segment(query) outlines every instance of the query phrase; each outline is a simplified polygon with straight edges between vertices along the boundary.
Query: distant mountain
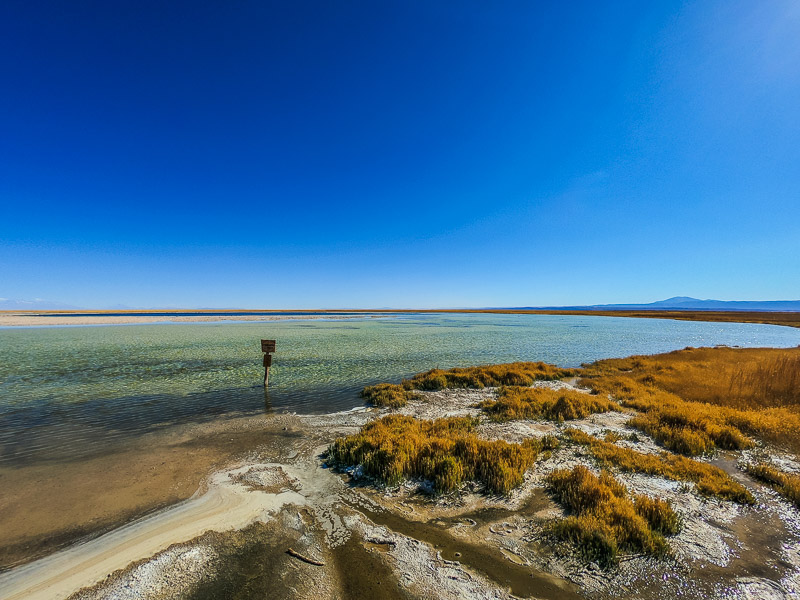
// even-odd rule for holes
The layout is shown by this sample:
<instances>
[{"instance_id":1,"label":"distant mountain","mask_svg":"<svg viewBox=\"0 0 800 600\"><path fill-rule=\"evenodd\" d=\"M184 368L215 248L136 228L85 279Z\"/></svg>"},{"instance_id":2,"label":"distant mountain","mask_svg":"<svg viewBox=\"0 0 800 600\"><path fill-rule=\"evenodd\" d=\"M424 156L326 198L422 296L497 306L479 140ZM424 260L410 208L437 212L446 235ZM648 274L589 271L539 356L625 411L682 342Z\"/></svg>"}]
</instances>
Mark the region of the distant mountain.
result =
<instances>
[{"instance_id":1,"label":"distant mountain","mask_svg":"<svg viewBox=\"0 0 800 600\"><path fill-rule=\"evenodd\" d=\"M539 308L573 310L682 310L735 311L800 311L800 300L788 301L725 301L709 299L705 300L682 296L677 296L668 299L644 304L615 304L580 306L544 307Z\"/></svg>"},{"instance_id":2,"label":"distant mountain","mask_svg":"<svg viewBox=\"0 0 800 600\"><path fill-rule=\"evenodd\" d=\"M0 310L24 310L28 311L33 310L80 310L80 308L69 304L37 298L30 300L18 299L0 298Z\"/></svg>"}]
</instances>

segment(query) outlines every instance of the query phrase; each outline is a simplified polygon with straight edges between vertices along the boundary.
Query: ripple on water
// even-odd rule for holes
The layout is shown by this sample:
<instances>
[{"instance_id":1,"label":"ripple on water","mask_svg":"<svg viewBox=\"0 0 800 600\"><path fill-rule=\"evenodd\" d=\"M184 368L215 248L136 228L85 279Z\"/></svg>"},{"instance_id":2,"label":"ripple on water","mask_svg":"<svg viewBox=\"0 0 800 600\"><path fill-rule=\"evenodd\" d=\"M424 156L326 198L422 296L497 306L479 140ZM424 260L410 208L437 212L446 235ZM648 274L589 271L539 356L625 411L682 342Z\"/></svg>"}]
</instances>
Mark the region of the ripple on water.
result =
<instances>
[{"instance_id":1,"label":"ripple on water","mask_svg":"<svg viewBox=\"0 0 800 600\"><path fill-rule=\"evenodd\" d=\"M349 409L362 403L357 392L365 385L381 381L397 381L424 369L537 359L567 367L606 357L667 351L691 345L792 346L800 344L800 330L767 325L552 315L472 315L407 315L394 318L339 321L289 321L15 329L0 329L0 463L73 457L102 450L108 444L158 428L234 415L285 410L306 413L321 413ZM268 393L259 385L263 376L259 339L278 339Z\"/></svg>"}]
</instances>

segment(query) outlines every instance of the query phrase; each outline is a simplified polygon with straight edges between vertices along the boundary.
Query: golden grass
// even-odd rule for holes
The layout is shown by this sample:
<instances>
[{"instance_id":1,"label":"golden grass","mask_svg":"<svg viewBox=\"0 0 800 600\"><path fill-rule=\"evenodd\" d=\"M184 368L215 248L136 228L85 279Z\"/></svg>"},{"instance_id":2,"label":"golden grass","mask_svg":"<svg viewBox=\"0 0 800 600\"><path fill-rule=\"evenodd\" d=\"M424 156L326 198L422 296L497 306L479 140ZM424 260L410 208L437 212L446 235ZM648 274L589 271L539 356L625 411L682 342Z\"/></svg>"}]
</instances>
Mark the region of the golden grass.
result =
<instances>
[{"instance_id":1,"label":"golden grass","mask_svg":"<svg viewBox=\"0 0 800 600\"><path fill-rule=\"evenodd\" d=\"M622 404L646 413L630 421L630 425L647 433L669 449L691 456L710 452L717 448L738 450L752 446L754 437L783 446L793 451L800 451L800 348L778 349L689 348L666 354L599 361L585 368L582 383L589 386L597 393L610 394Z\"/></svg>"},{"instance_id":2,"label":"golden grass","mask_svg":"<svg viewBox=\"0 0 800 600\"><path fill-rule=\"evenodd\" d=\"M570 512L569 516L550 525L550 531L559 538L576 544L585 557L606 566L612 565L619 552L637 552L660 556L668 554L670 549L663 535L677 534L681 526L681 519L667 502L638 495L630 496L627 489L607 471L603 471L599 477L593 474L584 466L577 466L570 470L560 470L552 472L546 479L548 489L557 501Z\"/></svg>"},{"instance_id":3,"label":"golden grass","mask_svg":"<svg viewBox=\"0 0 800 600\"><path fill-rule=\"evenodd\" d=\"M772 487L783 497L794 504L800 510L800 475L784 473L767 463L762 462L754 465L747 465L746 470L749 474L757 479L766 483Z\"/></svg>"},{"instance_id":4,"label":"golden grass","mask_svg":"<svg viewBox=\"0 0 800 600\"><path fill-rule=\"evenodd\" d=\"M522 483L524 474L533 464L541 450L554 448L558 442L553 438L528 440L519 445L501 441L480 440L473 432L477 420L470 418L449 418L430 421L399 415L390 415L364 426L359 433L335 440L328 450L328 457L333 463L344 466L362 465L365 473L389 485L395 485L407 478L419 478L431 481L436 492L441 493L457 490L465 480L481 482L489 493L505 494Z\"/></svg>"},{"instance_id":5,"label":"golden grass","mask_svg":"<svg viewBox=\"0 0 800 600\"><path fill-rule=\"evenodd\" d=\"M474 388L481 389L485 387L506 386L530 386L534 381L543 380L557 380L577 374L577 369L564 369L542 362L516 362L504 364L459 368L455 368L447 370L436 369L415 375L409 380L402 382L408 389L435 390L446 388Z\"/></svg>"},{"instance_id":6,"label":"golden grass","mask_svg":"<svg viewBox=\"0 0 800 600\"><path fill-rule=\"evenodd\" d=\"M603 375L626 374L636 380L674 394L687 401L708 403L742 410L800 406L800 347L784 349L762 348L746 349L718 347L714 348L689 348L664 354L603 360L591 364L586 370L590 376Z\"/></svg>"},{"instance_id":7,"label":"golden grass","mask_svg":"<svg viewBox=\"0 0 800 600\"><path fill-rule=\"evenodd\" d=\"M376 406L382 407L399 408L406 405L408 401L414 398L415 393L401 386L403 385L383 383L366 387L361 391L361 396L369 401Z\"/></svg>"},{"instance_id":8,"label":"golden grass","mask_svg":"<svg viewBox=\"0 0 800 600\"><path fill-rule=\"evenodd\" d=\"M623 471L654 475L677 481L687 481L695 483L696 489L700 494L733 501L742 504L754 504L754 499L750 492L718 467L666 452L659 455L642 453L601 440L582 431L570 428L565 431L565 437L570 441L585 446L603 468L615 467Z\"/></svg>"},{"instance_id":9,"label":"golden grass","mask_svg":"<svg viewBox=\"0 0 800 600\"><path fill-rule=\"evenodd\" d=\"M472 388L481 389L485 387L506 386L528 386L538 380L552 380L559 379L577 374L578 369L564 369L541 362L517 362L504 364L457 368L447 370L435 369L414 375L410 380L403 380L401 384L392 384L384 383L365 387L361 394L376 406L401 407L414 397L413 390L437 390L447 388Z\"/></svg>"},{"instance_id":10,"label":"golden grass","mask_svg":"<svg viewBox=\"0 0 800 600\"><path fill-rule=\"evenodd\" d=\"M554 390L547 388L538 388L510 386L501 389L498 400L486 400L478 406L494 421L501 421L542 418L557 421L570 420L584 418L591 414L619 410L621 406L604 396L593 395L572 390Z\"/></svg>"}]
</instances>

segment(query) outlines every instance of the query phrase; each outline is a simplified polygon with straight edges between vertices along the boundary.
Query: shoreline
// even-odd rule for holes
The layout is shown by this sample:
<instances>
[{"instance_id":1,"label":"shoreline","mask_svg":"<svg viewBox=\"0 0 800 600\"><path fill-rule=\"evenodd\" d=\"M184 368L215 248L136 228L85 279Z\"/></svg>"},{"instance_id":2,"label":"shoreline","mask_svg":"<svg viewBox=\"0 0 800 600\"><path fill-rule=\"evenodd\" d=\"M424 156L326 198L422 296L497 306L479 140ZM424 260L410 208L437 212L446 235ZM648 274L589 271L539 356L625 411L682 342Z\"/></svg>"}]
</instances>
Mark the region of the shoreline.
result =
<instances>
[{"instance_id":1,"label":"shoreline","mask_svg":"<svg viewBox=\"0 0 800 600\"><path fill-rule=\"evenodd\" d=\"M269 426L273 434L291 429L300 434L267 447L256 446L209 471L193 496L0 575L0 588L8 600L64 598L90 600L109 598L176 598L176 581L188 592L195 591L221 573L250 580L250 570L239 573L243 561L252 560L248 544L268 545L260 560L279 566L280 577L299 577L313 583L296 595L273 580L273 597L335 599L345 590L364 589L379 567L383 586L373 587L369 596L378 599L420 597L508 600L533 596L549 600L576 600L586 594L608 600L624 593L648 600L664 598L665 584L691 598L703 597L718 584L734 585L739 593L764 592L775 581L760 572L764 554L788 567L789 575L779 580L788 586L800 573L800 557L781 551L781 542L797 539L796 518L773 494L746 479L759 502L757 511L724 502L702 500L679 484L644 475L619 476L632 491L667 498L680 507L688 523L673 542L683 566L676 571L674 562L653 562L642 556L630 556L612 573L603 573L578 557L543 552L530 542L542 534L543 525L564 513L541 488L546 473L587 462L579 450L565 446L527 473L523 485L506 497L488 496L468 487L456 496L431 497L418 491L419 482L409 481L394 487L377 486L353 472L328 469L320 455L334 438L354 433L364 425L393 412L387 409L366 408L321 415L283 415ZM563 424L526 422L484 423L481 438L518 440L552 434L571 426L587 432L623 431L631 414L610 412ZM426 392L398 413L424 419L477 414L476 401L497 396L497 387L480 390L445 390ZM576 389L573 382L540 382L540 387ZM655 452L659 448L643 436L640 449ZM732 458L724 454L716 460L734 470ZM312 563L287 555L287 547Z\"/></svg>"},{"instance_id":2,"label":"shoreline","mask_svg":"<svg viewBox=\"0 0 800 600\"><path fill-rule=\"evenodd\" d=\"M42 316L42 312L35 315L7 314L0 313L0 329L62 327L157 324L216 323L264 322L304 320L349 320L373 317L370 315L345 315L294 315L290 316L278 315L256 315L226 316L206 315L184 316L141 315L135 316Z\"/></svg>"},{"instance_id":3,"label":"shoreline","mask_svg":"<svg viewBox=\"0 0 800 600\"><path fill-rule=\"evenodd\" d=\"M114 316L121 311L0 311L0 328L43 326L166 323L270 321L281 320L370 318L410 314L496 314L609 317L628 318L647 318L692 321L765 324L800 328L800 312L637 310L557 310L477 309L339 309L335 310L306 310L224 311L228 315L208 314L223 312L218 310L196 310L174 311L194 314L171 316L162 314L171 311L126 311L126 316ZM280 314L292 311L292 315Z\"/></svg>"}]
</instances>

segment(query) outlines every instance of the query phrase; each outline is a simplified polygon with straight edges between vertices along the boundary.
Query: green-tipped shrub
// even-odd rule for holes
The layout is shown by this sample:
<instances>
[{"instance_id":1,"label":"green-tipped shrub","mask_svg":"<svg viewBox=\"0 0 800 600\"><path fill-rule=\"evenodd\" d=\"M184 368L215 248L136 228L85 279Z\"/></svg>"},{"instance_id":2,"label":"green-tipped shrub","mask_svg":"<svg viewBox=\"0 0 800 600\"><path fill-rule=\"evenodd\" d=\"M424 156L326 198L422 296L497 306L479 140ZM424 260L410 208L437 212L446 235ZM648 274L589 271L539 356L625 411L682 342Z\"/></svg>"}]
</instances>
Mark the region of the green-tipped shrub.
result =
<instances>
[{"instance_id":1,"label":"green-tipped shrub","mask_svg":"<svg viewBox=\"0 0 800 600\"><path fill-rule=\"evenodd\" d=\"M338 439L329 447L328 455L330 462L345 466L362 465L365 473L389 485L394 485L406 478L419 478L431 481L436 492L442 493L457 490L464 481L476 481L482 483L488 492L506 494L522 483L524 474L532 465L541 450L554 448L557 443L553 438L533 439L517 444L479 439L473 432L477 420L470 418L451 418L428 421L401 415L389 415L364 426L359 433Z\"/></svg>"},{"instance_id":2,"label":"green-tipped shrub","mask_svg":"<svg viewBox=\"0 0 800 600\"><path fill-rule=\"evenodd\" d=\"M584 466L577 466L570 470L557 470L547 477L547 486L556 501L572 514L552 524L549 529L556 537L576 544L587 559L596 561L607 568L616 560L618 552L640 552L657 556L663 556L669 553L669 547L662 534L676 532L680 525L680 518L667 503L636 495L631 499L626 488L607 472L603 472L599 477L593 474Z\"/></svg>"},{"instance_id":3,"label":"green-tipped shrub","mask_svg":"<svg viewBox=\"0 0 800 600\"><path fill-rule=\"evenodd\" d=\"M547 388L537 388L513 386L501 388L498 400L489 400L482 402L479 406L493 421L501 421L542 418L555 421L560 421L584 418L591 414L621 409L618 404L603 397L572 390L555 390Z\"/></svg>"},{"instance_id":4,"label":"green-tipped shrub","mask_svg":"<svg viewBox=\"0 0 800 600\"><path fill-rule=\"evenodd\" d=\"M751 504L755 502L750 492L718 467L682 456L665 453L658 455L642 453L606 442L579 430L570 428L564 432L568 440L585 446L602 466L608 468L615 467L623 471L655 475L677 481L687 481L694 482L699 493L744 504Z\"/></svg>"}]
</instances>

